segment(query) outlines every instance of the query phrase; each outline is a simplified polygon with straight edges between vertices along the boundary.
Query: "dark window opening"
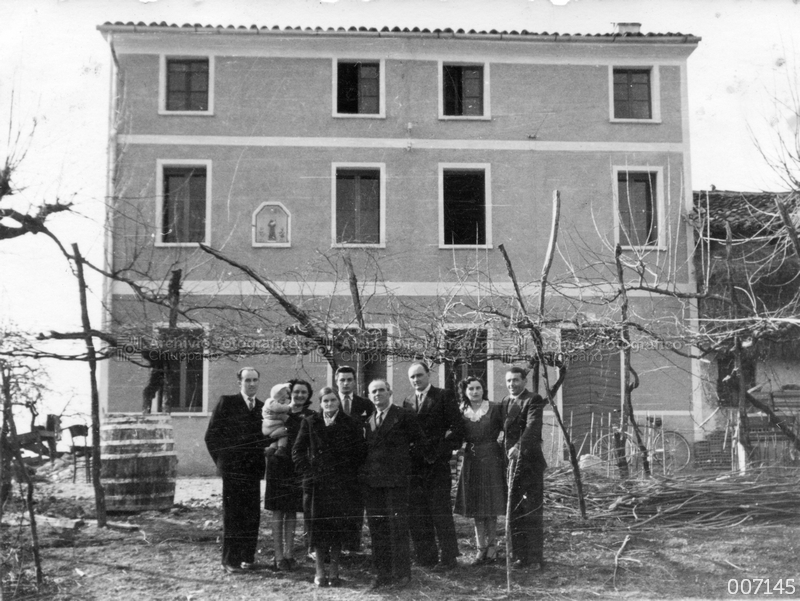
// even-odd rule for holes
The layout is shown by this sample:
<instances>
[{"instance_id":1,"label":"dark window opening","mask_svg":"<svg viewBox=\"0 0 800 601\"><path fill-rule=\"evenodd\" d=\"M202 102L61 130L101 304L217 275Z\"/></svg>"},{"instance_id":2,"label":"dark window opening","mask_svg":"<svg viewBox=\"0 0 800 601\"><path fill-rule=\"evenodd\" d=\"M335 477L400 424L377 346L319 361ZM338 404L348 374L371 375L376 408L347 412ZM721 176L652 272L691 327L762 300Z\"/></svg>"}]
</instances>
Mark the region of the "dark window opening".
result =
<instances>
[{"instance_id":1,"label":"dark window opening","mask_svg":"<svg viewBox=\"0 0 800 601\"><path fill-rule=\"evenodd\" d=\"M443 172L444 211L444 244L449 245L482 245L486 243L486 206L485 171L473 171L451 170Z\"/></svg>"},{"instance_id":2,"label":"dark window opening","mask_svg":"<svg viewBox=\"0 0 800 601\"><path fill-rule=\"evenodd\" d=\"M173 354L181 358L166 360L166 384L170 397L171 410L178 412L202 412L204 391L203 384L204 363L202 345L197 343L203 340L204 334L203 329L181 330L183 340L195 342L168 354Z\"/></svg>"},{"instance_id":3,"label":"dark window opening","mask_svg":"<svg viewBox=\"0 0 800 601\"><path fill-rule=\"evenodd\" d=\"M170 167L163 170L163 212L161 228L163 243L186 243L201 242L205 241L206 217L206 167Z\"/></svg>"},{"instance_id":4,"label":"dark window opening","mask_svg":"<svg viewBox=\"0 0 800 601\"><path fill-rule=\"evenodd\" d=\"M337 112L341 114L379 114L379 105L380 87L379 82L380 68L379 63L345 62L338 62L338 83Z\"/></svg>"},{"instance_id":5,"label":"dark window opening","mask_svg":"<svg viewBox=\"0 0 800 601\"><path fill-rule=\"evenodd\" d=\"M380 170L361 170L339 169L336 175L336 242L342 244L380 244Z\"/></svg>"},{"instance_id":6,"label":"dark window opening","mask_svg":"<svg viewBox=\"0 0 800 601\"><path fill-rule=\"evenodd\" d=\"M614 117L618 119L652 119L651 99L650 70L632 69L614 69L613 75L614 87Z\"/></svg>"},{"instance_id":7,"label":"dark window opening","mask_svg":"<svg viewBox=\"0 0 800 601\"><path fill-rule=\"evenodd\" d=\"M626 246L644 246L657 244L658 236L657 210L655 193L656 185L656 174L647 172L622 172L618 172L618 192L620 227L620 243Z\"/></svg>"},{"instance_id":8,"label":"dark window opening","mask_svg":"<svg viewBox=\"0 0 800 601\"><path fill-rule=\"evenodd\" d=\"M209 107L209 59L167 59L167 84L166 107L167 111L207 111Z\"/></svg>"},{"instance_id":9,"label":"dark window opening","mask_svg":"<svg viewBox=\"0 0 800 601\"><path fill-rule=\"evenodd\" d=\"M444 116L482 116L484 112L483 105L483 66L469 66L443 65L443 76Z\"/></svg>"}]
</instances>

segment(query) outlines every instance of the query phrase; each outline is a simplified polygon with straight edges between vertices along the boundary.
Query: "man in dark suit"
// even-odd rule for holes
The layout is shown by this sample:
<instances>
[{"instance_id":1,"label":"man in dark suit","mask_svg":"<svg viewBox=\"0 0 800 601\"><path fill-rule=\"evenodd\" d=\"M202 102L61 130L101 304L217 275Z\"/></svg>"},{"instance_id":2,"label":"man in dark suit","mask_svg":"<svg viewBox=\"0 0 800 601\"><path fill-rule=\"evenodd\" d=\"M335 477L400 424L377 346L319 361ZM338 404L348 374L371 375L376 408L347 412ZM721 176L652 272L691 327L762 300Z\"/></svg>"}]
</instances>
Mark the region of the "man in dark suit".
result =
<instances>
[{"instance_id":1,"label":"man in dark suit","mask_svg":"<svg viewBox=\"0 0 800 601\"><path fill-rule=\"evenodd\" d=\"M376 410L368 420L366 430L367 456L361 470L361 479L364 486L367 515L372 541L373 564L377 575L371 587L376 588L391 586L398 588L408 585L411 577L410 547L408 527L408 478L411 472L411 454L417 448L425 445L424 435L415 414L391 403L391 386L384 380L378 379L371 382L368 391Z\"/></svg>"},{"instance_id":2,"label":"man in dark suit","mask_svg":"<svg viewBox=\"0 0 800 601\"><path fill-rule=\"evenodd\" d=\"M502 401L505 416L504 431L505 448L509 462L508 467L512 480L510 492L511 516L510 524L513 567L519 569L527 568L533 565L540 569L543 567L543 504L544 472L547 466L541 446L542 442L543 409L546 403L539 394L533 394L526 389L527 372L521 367L513 366L507 370L505 377L509 394Z\"/></svg>"},{"instance_id":3,"label":"man in dark suit","mask_svg":"<svg viewBox=\"0 0 800 601\"><path fill-rule=\"evenodd\" d=\"M355 394L356 382L354 367L342 366L335 371L334 378L341 402L341 410L346 414L356 419L360 425L364 425L375 410L374 406L371 401ZM364 507L363 498L359 496L353 499L352 515L348 520L348 532L343 538L343 544L342 551L346 554L354 554L359 552L361 548L361 540L363 525Z\"/></svg>"},{"instance_id":4,"label":"man in dark suit","mask_svg":"<svg viewBox=\"0 0 800 601\"><path fill-rule=\"evenodd\" d=\"M414 545L416 561L420 566L433 567L438 570L447 570L457 567L458 548L451 502L451 474L450 463L452 452L460 447L464 438L464 425L456 402L450 393L430 385L430 369L424 362L413 362L407 373L415 393L404 400L404 407L416 413L429 444L427 453L417 452L414 457L410 497L411 535Z\"/></svg>"},{"instance_id":5,"label":"man in dark suit","mask_svg":"<svg viewBox=\"0 0 800 601\"><path fill-rule=\"evenodd\" d=\"M264 567L254 563L260 519L260 481L265 472L264 450L270 441L262 434L262 414L263 402L255 398L259 382L259 372L251 367L244 367L237 374L240 387L240 394L222 396L216 406L210 419L205 436L206 446L222 478L223 510L223 532L222 565L228 573L241 573Z\"/></svg>"}]
</instances>

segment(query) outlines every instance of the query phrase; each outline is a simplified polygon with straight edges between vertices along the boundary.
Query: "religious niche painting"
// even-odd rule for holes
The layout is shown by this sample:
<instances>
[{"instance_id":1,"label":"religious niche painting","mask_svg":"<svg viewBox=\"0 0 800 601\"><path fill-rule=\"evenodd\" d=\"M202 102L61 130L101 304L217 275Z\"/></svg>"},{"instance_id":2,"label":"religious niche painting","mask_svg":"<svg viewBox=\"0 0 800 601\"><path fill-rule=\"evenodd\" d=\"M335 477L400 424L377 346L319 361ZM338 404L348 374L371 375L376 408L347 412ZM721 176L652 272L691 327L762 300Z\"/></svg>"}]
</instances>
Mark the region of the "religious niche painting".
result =
<instances>
[{"instance_id":1,"label":"religious niche painting","mask_svg":"<svg viewBox=\"0 0 800 601\"><path fill-rule=\"evenodd\" d=\"M281 202L263 202L256 210L253 215L253 247L291 247L291 214Z\"/></svg>"}]
</instances>

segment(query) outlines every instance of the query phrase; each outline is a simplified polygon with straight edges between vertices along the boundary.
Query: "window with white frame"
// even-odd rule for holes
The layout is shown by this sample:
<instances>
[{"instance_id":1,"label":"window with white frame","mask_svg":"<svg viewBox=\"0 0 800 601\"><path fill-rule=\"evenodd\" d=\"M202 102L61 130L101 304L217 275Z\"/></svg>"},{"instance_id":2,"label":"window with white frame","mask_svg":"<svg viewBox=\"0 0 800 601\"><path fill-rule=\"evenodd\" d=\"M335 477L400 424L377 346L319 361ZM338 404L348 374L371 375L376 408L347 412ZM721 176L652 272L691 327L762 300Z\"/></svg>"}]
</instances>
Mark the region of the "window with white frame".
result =
<instances>
[{"instance_id":1,"label":"window with white frame","mask_svg":"<svg viewBox=\"0 0 800 601\"><path fill-rule=\"evenodd\" d=\"M612 121L633 122L660 122L660 87L659 68L650 66L638 67L627 67L615 66L610 68L610 105Z\"/></svg>"},{"instance_id":2,"label":"window with white frame","mask_svg":"<svg viewBox=\"0 0 800 601\"><path fill-rule=\"evenodd\" d=\"M380 164L355 165L351 164L333 164L333 217L334 245L381 246L384 242L384 166Z\"/></svg>"},{"instance_id":3,"label":"window with white frame","mask_svg":"<svg viewBox=\"0 0 800 601\"><path fill-rule=\"evenodd\" d=\"M158 161L157 185L160 191L157 197L157 245L194 245L208 240L208 218L210 195L210 161L196 161L178 162Z\"/></svg>"},{"instance_id":4,"label":"window with white frame","mask_svg":"<svg viewBox=\"0 0 800 601\"><path fill-rule=\"evenodd\" d=\"M488 64L462 64L440 63L440 118L488 118L489 114L488 81Z\"/></svg>"},{"instance_id":5,"label":"window with white frame","mask_svg":"<svg viewBox=\"0 0 800 601\"><path fill-rule=\"evenodd\" d=\"M618 240L623 246L632 247L659 246L661 224L660 205L659 172L652 170L631 169L616 169L616 193L618 228Z\"/></svg>"},{"instance_id":6,"label":"window with white frame","mask_svg":"<svg viewBox=\"0 0 800 601\"><path fill-rule=\"evenodd\" d=\"M160 112L164 114L209 115L213 113L213 78L214 64L213 57L175 57L161 56L161 79Z\"/></svg>"},{"instance_id":7,"label":"window with white frame","mask_svg":"<svg viewBox=\"0 0 800 601\"><path fill-rule=\"evenodd\" d=\"M334 116L350 116L385 117L383 61L335 60L334 59Z\"/></svg>"},{"instance_id":8,"label":"window with white frame","mask_svg":"<svg viewBox=\"0 0 800 601\"><path fill-rule=\"evenodd\" d=\"M491 218L490 175L489 166L485 164L440 164L440 247L460 247L491 246Z\"/></svg>"}]
</instances>

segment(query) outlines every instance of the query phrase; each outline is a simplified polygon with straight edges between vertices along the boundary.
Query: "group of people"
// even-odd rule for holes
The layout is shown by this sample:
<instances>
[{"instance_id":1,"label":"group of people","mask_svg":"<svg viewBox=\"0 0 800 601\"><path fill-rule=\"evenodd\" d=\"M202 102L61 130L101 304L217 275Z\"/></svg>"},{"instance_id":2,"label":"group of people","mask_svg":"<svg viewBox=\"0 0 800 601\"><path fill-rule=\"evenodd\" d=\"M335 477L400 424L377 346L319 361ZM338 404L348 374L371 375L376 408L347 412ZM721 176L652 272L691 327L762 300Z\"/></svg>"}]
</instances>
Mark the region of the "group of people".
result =
<instances>
[{"instance_id":1,"label":"group of people","mask_svg":"<svg viewBox=\"0 0 800 601\"><path fill-rule=\"evenodd\" d=\"M307 546L315 562L315 586L342 586L339 568L342 555L360 553L364 513L370 530L374 575L373 588L407 586L410 581L412 559L419 566L443 572L458 567L458 548L453 512L474 520L477 551L472 564L491 563L497 556L497 518L510 510L510 539L506 544L515 568L543 567L543 476L546 464L541 447L544 400L526 389L526 370L511 366L504 377L509 394L499 403L489 402L485 383L473 376L459 382L460 399L430 384L430 368L423 362L413 362L407 373L414 392L398 404L393 403L391 385L383 378L368 383L368 399L355 395L356 377L352 367L339 367L334 376L335 386L319 390L319 412L310 410L313 392L310 383L299 379L273 386L266 402L257 399L260 373L250 366L238 371L239 394L221 397L210 419L204 440L222 478L223 533L222 568L235 574L268 567L255 561L260 515L260 481L266 473L265 508L271 511L275 553L273 569L292 570L296 565L294 544L297 513L303 512ZM454 451L464 448L454 507L451 501L451 459Z\"/></svg>"}]
</instances>

